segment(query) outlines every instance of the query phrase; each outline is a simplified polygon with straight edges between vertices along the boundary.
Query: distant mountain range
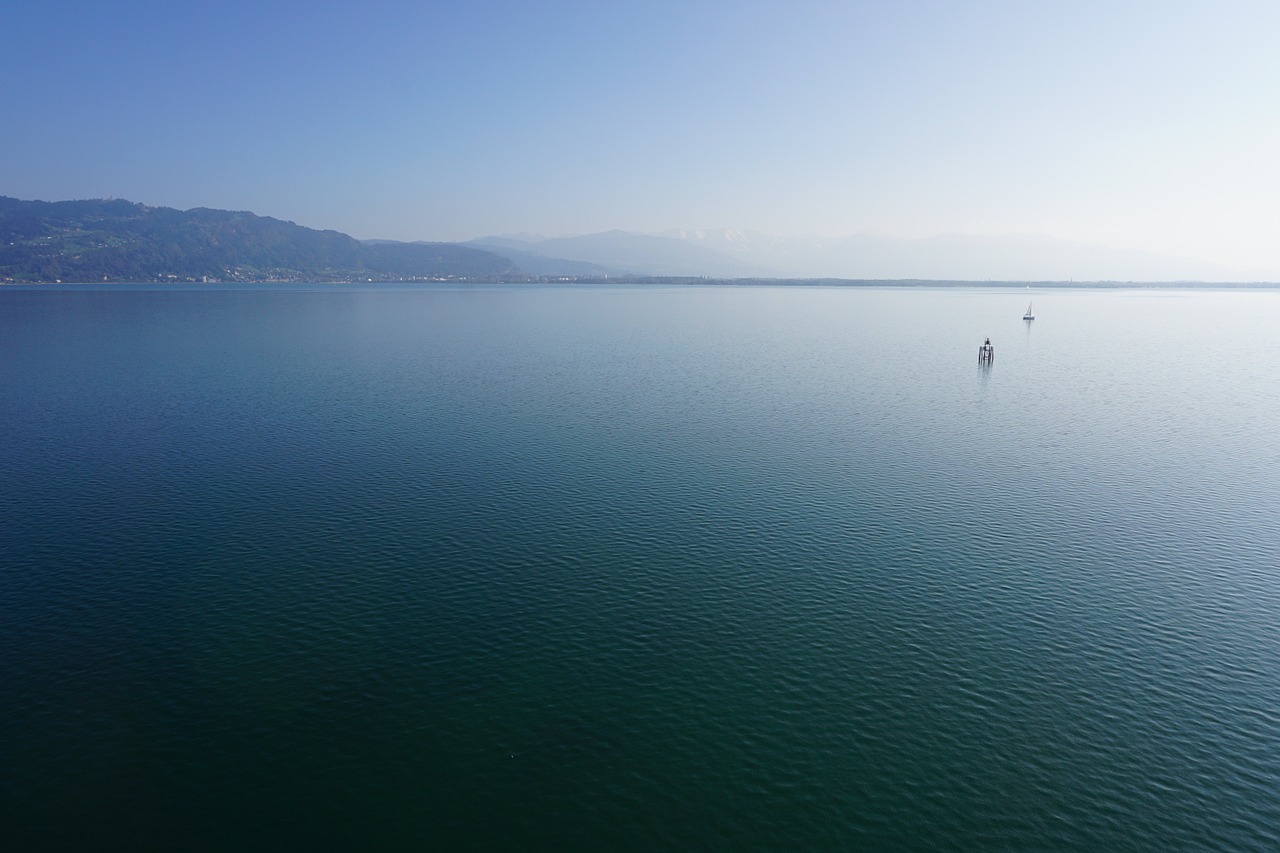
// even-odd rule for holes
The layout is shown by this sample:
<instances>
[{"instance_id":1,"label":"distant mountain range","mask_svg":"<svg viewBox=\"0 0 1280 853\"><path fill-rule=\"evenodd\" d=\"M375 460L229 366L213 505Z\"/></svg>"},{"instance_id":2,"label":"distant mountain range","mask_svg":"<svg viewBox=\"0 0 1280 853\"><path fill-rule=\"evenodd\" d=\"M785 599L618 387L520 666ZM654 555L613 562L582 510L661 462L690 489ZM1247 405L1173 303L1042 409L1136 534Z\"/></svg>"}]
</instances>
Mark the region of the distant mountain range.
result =
<instances>
[{"instance_id":1,"label":"distant mountain range","mask_svg":"<svg viewBox=\"0 0 1280 853\"><path fill-rule=\"evenodd\" d=\"M1242 281L1277 280L1277 271L1238 270L1195 259L1174 257L1033 235L985 236L946 234L917 239L896 239L863 234L838 238L807 237L779 238L743 230L723 229L698 231L668 230L662 235L710 249L752 264L769 274L806 278L901 279L996 281Z\"/></svg>"},{"instance_id":2,"label":"distant mountain range","mask_svg":"<svg viewBox=\"0 0 1280 853\"><path fill-rule=\"evenodd\" d=\"M469 241L468 245L507 255L523 267L536 258L542 275L574 275L573 263L590 263L597 273L616 275L688 276L714 278L789 278L812 279L986 281L1256 281L1280 279L1275 271L1241 271L1194 259L1168 257L1142 251L1124 250L1033 235L983 236L951 234L919 239L895 239L864 234L839 238L807 237L783 238L737 229L701 230L671 229L655 235L613 231L574 237L545 238L528 235L495 236Z\"/></svg>"},{"instance_id":3,"label":"distant mountain range","mask_svg":"<svg viewBox=\"0 0 1280 853\"><path fill-rule=\"evenodd\" d=\"M416 280L525 281L551 279L599 280L632 278L936 280L943 281L1259 281L1280 279L1275 272L1239 271L1200 261L1027 235L1000 237L946 235L910 240L872 236L779 238L743 230L671 230L656 234L610 231L582 236L547 238L522 234L485 237L463 243L361 241L335 231L321 231L250 213L198 208L184 211L117 200L45 202L0 198L0 281L291 281Z\"/></svg>"}]
</instances>

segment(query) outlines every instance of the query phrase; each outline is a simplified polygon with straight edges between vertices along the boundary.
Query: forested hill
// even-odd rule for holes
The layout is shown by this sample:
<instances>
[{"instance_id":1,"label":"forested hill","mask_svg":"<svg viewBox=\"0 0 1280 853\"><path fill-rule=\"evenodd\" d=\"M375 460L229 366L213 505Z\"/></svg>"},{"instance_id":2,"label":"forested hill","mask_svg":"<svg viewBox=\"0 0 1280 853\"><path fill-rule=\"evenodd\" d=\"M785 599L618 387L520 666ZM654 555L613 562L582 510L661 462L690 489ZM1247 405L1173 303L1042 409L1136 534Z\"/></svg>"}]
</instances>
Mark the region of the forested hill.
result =
<instances>
[{"instance_id":1,"label":"forested hill","mask_svg":"<svg viewBox=\"0 0 1280 853\"><path fill-rule=\"evenodd\" d=\"M510 259L481 249L446 243L363 243L343 233L310 229L288 222L247 213L199 208L185 211L115 200L58 201L24 201L0 196L0 282L192 281L282 281L419 280L439 279L490 280L521 276L521 271Z\"/></svg>"}]
</instances>

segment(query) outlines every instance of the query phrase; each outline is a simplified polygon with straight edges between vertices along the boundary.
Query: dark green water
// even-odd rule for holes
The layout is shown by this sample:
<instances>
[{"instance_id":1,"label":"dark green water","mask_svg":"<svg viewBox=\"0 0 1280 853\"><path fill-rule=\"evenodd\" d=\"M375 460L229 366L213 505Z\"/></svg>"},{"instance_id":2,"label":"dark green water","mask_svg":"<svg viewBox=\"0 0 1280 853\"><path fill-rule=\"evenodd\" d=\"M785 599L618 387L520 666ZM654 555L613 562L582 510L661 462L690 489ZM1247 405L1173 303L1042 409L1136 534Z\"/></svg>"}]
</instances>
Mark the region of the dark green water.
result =
<instances>
[{"instance_id":1,"label":"dark green water","mask_svg":"<svg viewBox=\"0 0 1280 853\"><path fill-rule=\"evenodd\" d=\"M855 849L1268 850L1280 843L1280 292L1046 290L1035 294L1037 321L1023 324L1024 291L769 288L566 288L378 289L318 287L265 290L0 289L0 823L9 849L265 849L848 850ZM990 334L998 354L989 370L975 365L977 345Z\"/></svg>"}]
</instances>

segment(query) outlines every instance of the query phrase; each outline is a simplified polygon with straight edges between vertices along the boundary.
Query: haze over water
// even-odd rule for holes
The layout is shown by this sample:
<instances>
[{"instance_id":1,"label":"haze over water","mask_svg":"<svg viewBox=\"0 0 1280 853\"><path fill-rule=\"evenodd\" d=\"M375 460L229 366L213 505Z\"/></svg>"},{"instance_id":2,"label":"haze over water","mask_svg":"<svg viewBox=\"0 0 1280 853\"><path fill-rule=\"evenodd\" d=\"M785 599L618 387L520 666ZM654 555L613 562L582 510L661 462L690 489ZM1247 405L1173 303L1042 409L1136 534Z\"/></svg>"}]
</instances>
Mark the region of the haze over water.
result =
<instances>
[{"instance_id":1,"label":"haze over water","mask_svg":"<svg viewBox=\"0 0 1280 853\"><path fill-rule=\"evenodd\" d=\"M328 845L454 849L1275 849L1280 835L1280 594L1279 291L651 287L312 288L208 290L3 289L0 299L0 685L0 823L22 848L145 845L192 849ZM992 367L975 364L984 336L997 346Z\"/></svg>"}]
</instances>

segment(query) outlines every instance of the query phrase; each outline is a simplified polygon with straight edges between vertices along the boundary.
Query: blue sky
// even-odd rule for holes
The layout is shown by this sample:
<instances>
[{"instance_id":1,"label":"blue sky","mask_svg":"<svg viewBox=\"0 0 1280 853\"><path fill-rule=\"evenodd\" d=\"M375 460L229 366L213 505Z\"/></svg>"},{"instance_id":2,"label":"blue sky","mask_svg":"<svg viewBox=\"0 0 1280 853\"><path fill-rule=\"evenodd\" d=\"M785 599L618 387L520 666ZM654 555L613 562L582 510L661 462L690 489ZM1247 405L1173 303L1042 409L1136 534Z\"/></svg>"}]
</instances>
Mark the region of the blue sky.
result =
<instances>
[{"instance_id":1,"label":"blue sky","mask_svg":"<svg viewBox=\"0 0 1280 853\"><path fill-rule=\"evenodd\" d=\"M50 2L13 4L4 14L0 195L51 200L110 196L169 206L243 209L366 238L455 240L495 233L575 234L612 229L745 228L779 235L873 233L895 236L1031 233L1200 258L1239 268L1280 266L1280 25L1280 4L1268 2L665 2L254 3Z\"/></svg>"}]
</instances>

